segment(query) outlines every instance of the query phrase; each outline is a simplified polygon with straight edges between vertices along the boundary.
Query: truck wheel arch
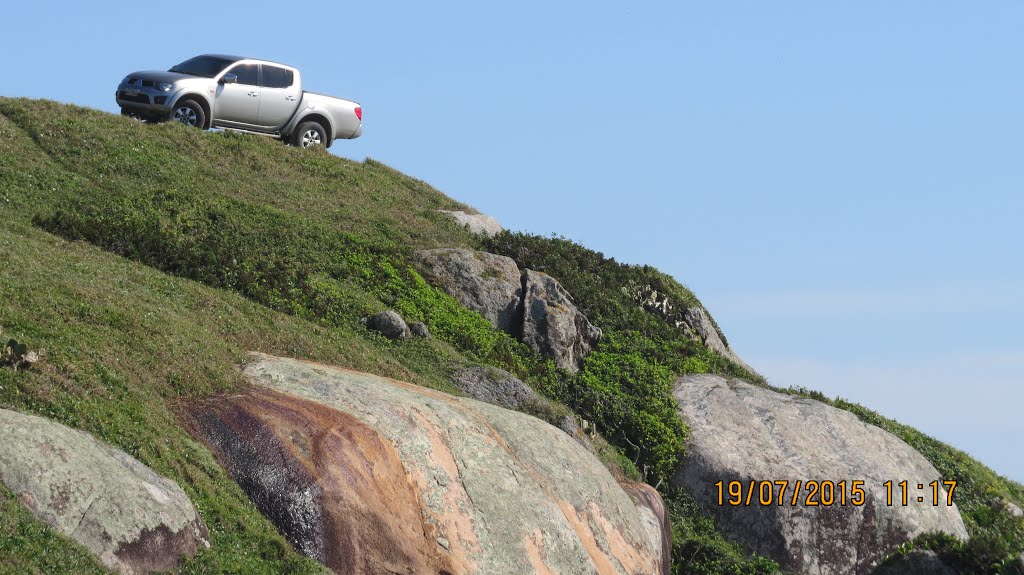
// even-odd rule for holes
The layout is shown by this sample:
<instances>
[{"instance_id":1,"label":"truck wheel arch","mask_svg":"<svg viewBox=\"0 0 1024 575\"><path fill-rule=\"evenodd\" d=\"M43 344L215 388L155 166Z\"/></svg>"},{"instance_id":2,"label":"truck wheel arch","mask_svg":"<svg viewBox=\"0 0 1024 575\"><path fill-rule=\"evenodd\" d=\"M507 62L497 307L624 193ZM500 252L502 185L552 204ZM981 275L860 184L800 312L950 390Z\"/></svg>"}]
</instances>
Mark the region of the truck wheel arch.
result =
<instances>
[{"instance_id":1,"label":"truck wheel arch","mask_svg":"<svg viewBox=\"0 0 1024 575\"><path fill-rule=\"evenodd\" d=\"M205 115L205 122L202 129L208 129L212 127L212 111L210 103L201 95L197 93L187 93L178 97L171 106L172 109L180 103L187 100L195 101L197 103L202 107Z\"/></svg>"},{"instance_id":2,"label":"truck wheel arch","mask_svg":"<svg viewBox=\"0 0 1024 575\"><path fill-rule=\"evenodd\" d=\"M298 118L293 124L292 129L293 133L302 124L306 122L316 122L322 126L327 133L327 142L325 143L325 147L330 147L335 138L335 130L332 122L323 114L316 112L312 112Z\"/></svg>"}]
</instances>

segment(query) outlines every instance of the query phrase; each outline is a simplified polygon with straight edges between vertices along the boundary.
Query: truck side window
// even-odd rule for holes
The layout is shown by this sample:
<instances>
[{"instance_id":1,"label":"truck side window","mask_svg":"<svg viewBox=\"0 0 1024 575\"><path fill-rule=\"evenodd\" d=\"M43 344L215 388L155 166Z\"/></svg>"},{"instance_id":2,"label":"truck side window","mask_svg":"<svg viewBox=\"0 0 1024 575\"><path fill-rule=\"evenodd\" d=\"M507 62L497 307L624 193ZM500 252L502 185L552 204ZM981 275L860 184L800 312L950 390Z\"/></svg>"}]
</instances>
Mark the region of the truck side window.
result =
<instances>
[{"instance_id":1,"label":"truck side window","mask_svg":"<svg viewBox=\"0 0 1024 575\"><path fill-rule=\"evenodd\" d=\"M294 75L292 71L279 67L263 64L262 86L269 88L289 88L293 83L294 79Z\"/></svg>"},{"instance_id":2,"label":"truck side window","mask_svg":"<svg viewBox=\"0 0 1024 575\"><path fill-rule=\"evenodd\" d=\"M246 64L242 65L238 65L227 72L237 76L237 84L251 85L254 86L258 85L258 64Z\"/></svg>"}]
</instances>

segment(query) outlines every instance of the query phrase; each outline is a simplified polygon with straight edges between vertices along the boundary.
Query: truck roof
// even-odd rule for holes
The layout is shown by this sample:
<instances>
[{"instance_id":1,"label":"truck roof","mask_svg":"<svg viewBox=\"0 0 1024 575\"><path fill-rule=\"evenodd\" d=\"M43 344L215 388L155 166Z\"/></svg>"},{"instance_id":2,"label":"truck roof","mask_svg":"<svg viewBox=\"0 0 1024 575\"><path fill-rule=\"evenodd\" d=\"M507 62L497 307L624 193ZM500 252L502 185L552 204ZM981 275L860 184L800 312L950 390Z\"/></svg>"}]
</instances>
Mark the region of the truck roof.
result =
<instances>
[{"instance_id":1,"label":"truck roof","mask_svg":"<svg viewBox=\"0 0 1024 575\"><path fill-rule=\"evenodd\" d=\"M242 60L253 60L273 64L280 66L294 69L294 67L283 63L267 59L248 56L243 56L219 54L203 54L198 57L211 57L229 61L233 63Z\"/></svg>"},{"instance_id":2,"label":"truck roof","mask_svg":"<svg viewBox=\"0 0 1024 575\"><path fill-rule=\"evenodd\" d=\"M234 61L238 61L246 59L251 59L249 58L240 56L220 54L203 54L200 56L211 57L226 60Z\"/></svg>"}]
</instances>

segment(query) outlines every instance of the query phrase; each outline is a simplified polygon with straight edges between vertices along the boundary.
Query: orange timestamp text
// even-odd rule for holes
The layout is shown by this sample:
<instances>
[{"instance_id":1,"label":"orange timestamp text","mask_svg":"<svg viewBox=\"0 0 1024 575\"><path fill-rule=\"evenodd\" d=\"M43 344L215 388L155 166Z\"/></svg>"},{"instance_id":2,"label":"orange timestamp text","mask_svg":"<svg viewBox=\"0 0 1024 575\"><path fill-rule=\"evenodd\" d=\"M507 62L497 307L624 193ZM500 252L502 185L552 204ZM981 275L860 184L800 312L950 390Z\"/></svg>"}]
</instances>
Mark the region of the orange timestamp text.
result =
<instances>
[{"instance_id":1,"label":"orange timestamp text","mask_svg":"<svg viewBox=\"0 0 1024 575\"><path fill-rule=\"evenodd\" d=\"M717 490L717 502L719 506L783 506L863 506L867 500L864 480L837 481L827 480L777 480L721 481L713 483ZM956 481L933 481L927 484L921 483L914 484L907 481L894 482L890 480L881 484L886 490L886 506L900 505L907 506L913 502L952 506Z\"/></svg>"}]
</instances>

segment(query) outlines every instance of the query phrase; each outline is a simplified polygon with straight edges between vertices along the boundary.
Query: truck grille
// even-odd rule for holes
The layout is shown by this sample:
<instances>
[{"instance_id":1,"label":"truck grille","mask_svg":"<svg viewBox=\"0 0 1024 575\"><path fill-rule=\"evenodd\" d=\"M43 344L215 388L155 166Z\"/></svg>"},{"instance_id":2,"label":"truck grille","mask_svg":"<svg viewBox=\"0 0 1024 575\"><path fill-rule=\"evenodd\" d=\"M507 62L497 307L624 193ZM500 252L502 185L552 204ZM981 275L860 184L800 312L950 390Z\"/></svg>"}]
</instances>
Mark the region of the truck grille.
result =
<instances>
[{"instance_id":1,"label":"truck grille","mask_svg":"<svg viewBox=\"0 0 1024 575\"><path fill-rule=\"evenodd\" d=\"M142 94L132 96L126 95L123 91L118 94L119 99L126 101L138 103L148 104L150 103L149 96Z\"/></svg>"},{"instance_id":2,"label":"truck grille","mask_svg":"<svg viewBox=\"0 0 1024 575\"><path fill-rule=\"evenodd\" d=\"M155 87L155 80L141 80L137 78L130 78L127 82L128 85L140 85L143 87Z\"/></svg>"}]
</instances>

